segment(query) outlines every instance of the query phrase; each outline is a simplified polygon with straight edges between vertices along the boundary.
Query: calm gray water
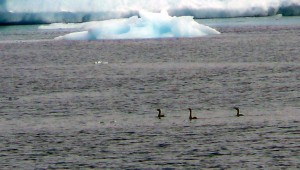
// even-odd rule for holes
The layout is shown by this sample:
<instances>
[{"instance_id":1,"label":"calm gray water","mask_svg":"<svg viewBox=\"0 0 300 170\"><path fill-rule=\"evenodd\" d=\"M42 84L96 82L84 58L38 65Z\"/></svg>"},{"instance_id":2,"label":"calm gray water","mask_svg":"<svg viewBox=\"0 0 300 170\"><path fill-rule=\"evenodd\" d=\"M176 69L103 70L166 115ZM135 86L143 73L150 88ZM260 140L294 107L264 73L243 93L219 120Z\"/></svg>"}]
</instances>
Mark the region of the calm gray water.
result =
<instances>
[{"instance_id":1,"label":"calm gray water","mask_svg":"<svg viewBox=\"0 0 300 170\"><path fill-rule=\"evenodd\" d=\"M70 41L55 41L51 39L64 33L60 31L34 30L35 26L15 27L16 31L2 30L0 45L0 116L0 169L152 169L300 169L300 163L300 53L300 24L282 23L272 25L272 20L267 24L251 24L262 22L253 20L250 24L237 24L236 19L232 25L221 23L215 25L222 35L197 38L140 40ZM198 120L188 121L188 107L193 109L193 116L197 116ZM245 116L236 118L233 106L238 106ZM161 108L166 117L161 119L156 118L157 108Z\"/></svg>"}]
</instances>

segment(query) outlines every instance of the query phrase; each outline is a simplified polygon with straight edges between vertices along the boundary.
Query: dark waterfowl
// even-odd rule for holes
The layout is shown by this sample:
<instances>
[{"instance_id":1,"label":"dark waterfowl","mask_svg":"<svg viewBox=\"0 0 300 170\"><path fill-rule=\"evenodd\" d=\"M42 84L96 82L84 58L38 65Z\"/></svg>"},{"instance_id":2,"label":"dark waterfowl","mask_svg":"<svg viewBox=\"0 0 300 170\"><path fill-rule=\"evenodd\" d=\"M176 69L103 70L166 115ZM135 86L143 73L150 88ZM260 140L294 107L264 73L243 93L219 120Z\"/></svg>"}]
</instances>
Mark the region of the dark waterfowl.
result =
<instances>
[{"instance_id":1,"label":"dark waterfowl","mask_svg":"<svg viewBox=\"0 0 300 170\"><path fill-rule=\"evenodd\" d=\"M159 120L161 117L165 117L165 115L161 114L161 109L157 109L158 113L159 111L158 116Z\"/></svg>"},{"instance_id":2,"label":"dark waterfowl","mask_svg":"<svg viewBox=\"0 0 300 170\"><path fill-rule=\"evenodd\" d=\"M237 112L237 116L236 114L237 117L244 116L242 113L241 115L238 107L234 107L234 108Z\"/></svg>"},{"instance_id":3,"label":"dark waterfowl","mask_svg":"<svg viewBox=\"0 0 300 170\"><path fill-rule=\"evenodd\" d=\"M192 109L190 108L188 108L190 112L189 120L190 118L190 120L195 119L197 119L197 117L192 117Z\"/></svg>"}]
</instances>

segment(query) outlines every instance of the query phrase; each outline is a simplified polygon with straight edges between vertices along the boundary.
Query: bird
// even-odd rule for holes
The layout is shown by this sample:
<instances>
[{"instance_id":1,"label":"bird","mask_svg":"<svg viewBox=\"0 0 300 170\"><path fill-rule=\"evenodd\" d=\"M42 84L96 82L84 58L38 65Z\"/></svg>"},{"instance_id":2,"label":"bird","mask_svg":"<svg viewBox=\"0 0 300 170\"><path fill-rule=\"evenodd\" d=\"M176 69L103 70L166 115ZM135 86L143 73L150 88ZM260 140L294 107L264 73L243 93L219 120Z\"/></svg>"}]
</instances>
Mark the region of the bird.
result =
<instances>
[{"instance_id":1,"label":"bird","mask_svg":"<svg viewBox=\"0 0 300 170\"><path fill-rule=\"evenodd\" d=\"M197 119L197 117L192 117L192 109L190 108L187 109L191 112L190 113L189 119L192 120L193 119Z\"/></svg>"},{"instance_id":2,"label":"bird","mask_svg":"<svg viewBox=\"0 0 300 170\"><path fill-rule=\"evenodd\" d=\"M236 114L237 117L244 116L242 113L241 115L238 107L234 107L234 108L237 112L237 116Z\"/></svg>"},{"instance_id":3,"label":"bird","mask_svg":"<svg viewBox=\"0 0 300 170\"><path fill-rule=\"evenodd\" d=\"M158 113L159 112L157 117L160 119L162 118L160 117L165 117L165 115L161 114L161 109L157 109Z\"/></svg>"}]
</instances>

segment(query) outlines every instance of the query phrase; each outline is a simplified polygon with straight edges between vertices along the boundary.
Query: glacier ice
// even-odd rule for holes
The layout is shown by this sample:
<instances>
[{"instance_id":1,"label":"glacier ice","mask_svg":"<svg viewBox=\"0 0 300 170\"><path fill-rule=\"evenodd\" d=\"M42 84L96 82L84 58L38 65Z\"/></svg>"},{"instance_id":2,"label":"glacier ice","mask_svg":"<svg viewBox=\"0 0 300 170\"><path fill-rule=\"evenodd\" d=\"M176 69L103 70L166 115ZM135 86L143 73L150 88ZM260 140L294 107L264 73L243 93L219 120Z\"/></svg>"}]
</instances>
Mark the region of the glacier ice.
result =
<instances>
[{"instance_id":1,"label":"glacier ice","mask_svg":"<svg viewBox=\"0 0 300 170\"><path fill-rule=\"evenodd\" d=\"M293 16L300 15L300 0L175 0L110 0L43 0L0 0L0 24L17 24L58 23L73 23L103 20L121 18L127 18L133 16L138 15L140 10L145 10L153 12L158 12L165 9L171 16L194 16L194 18L215 18L234 17L257 16L267 16L279 14Z\"/></svg>"},{"instance_id":2,"label":"glacier ice","mask_svg":"<svg viewBox=\"0 0 300 170\"><path fill-rule=\"evenodd\" d=\"M103 21L82 23L77 25L75 24L51 24L48 26L42 26L41 29L75 28L79 28L84 30L84 31L72 33L62 36L56 38L56 39L75 40L90 40L113 39L133 39L158 38L181 37L198 37L207 35L220 34L217 30L204 25L202 25L193 20L192 16L173 17L169 16L166 11L162 11L159 13L155 13L142 10L138 13L140 17L135 16L125 19L115 19Z\"/></svg>"}]
</instances>

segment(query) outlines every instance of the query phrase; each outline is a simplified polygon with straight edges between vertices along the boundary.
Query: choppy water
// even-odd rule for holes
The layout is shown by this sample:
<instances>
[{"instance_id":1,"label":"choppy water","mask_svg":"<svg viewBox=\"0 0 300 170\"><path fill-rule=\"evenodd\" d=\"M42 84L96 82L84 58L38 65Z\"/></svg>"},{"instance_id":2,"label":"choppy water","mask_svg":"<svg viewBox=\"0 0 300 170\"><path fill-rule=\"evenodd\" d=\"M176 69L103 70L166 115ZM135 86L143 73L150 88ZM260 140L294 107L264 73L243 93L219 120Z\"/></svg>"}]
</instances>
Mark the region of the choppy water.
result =
<instances>
[{"instance_id":1,"label":"choppy water","mask_svg":"<svg viewBox=\"0 0 300 170\"><path fill-rule=\"evenodd\" d=\"M83 168L136 169L198 169L205 168L228 169L300 169L300 163L300 116L300 45L300 26L291 24L275 25L270 24L261 26L253 24L238 26L219 26L222 35L209 37L181 39L102 41L82 42L43 40L29 40L15 41L14 34L0 42L0 79L1 84L0 123L0 169L70 169ZM54 36L60 32L41 31L36 36L42 38ZM200 119L188 121L188 107L193 108L193 114ZM234 106L239 106L244 117L235 117ZM158 120L156 108L161 108L166 117ZM24 35L20 35L21 39L31 33ZM94 63L102 60L101 64Z\"/></svg>"}]
</instances>

